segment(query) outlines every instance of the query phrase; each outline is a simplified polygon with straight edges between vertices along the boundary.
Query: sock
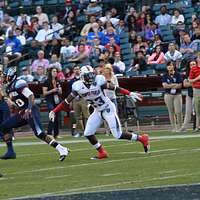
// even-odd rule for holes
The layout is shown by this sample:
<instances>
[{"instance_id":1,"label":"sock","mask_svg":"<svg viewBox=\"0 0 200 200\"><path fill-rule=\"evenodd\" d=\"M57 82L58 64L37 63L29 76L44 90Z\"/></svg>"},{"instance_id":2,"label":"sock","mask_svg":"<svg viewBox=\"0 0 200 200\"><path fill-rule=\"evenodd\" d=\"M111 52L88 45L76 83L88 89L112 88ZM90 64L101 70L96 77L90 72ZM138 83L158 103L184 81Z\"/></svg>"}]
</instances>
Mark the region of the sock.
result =
<instances>
[{"instance_id":1,"label":"sock","mask_svg":"<svg viewBox=\"0 0 200 200\"><path fill-rule=\"evenodd\" d=\"M132 137L131 140L136 141L138 140L138 134L132 133Z\"/></svg>"},{"instance_id":2,"label":"sock","mask_svg":"<svg viewBox=\"0 0 200 200\"><path fill-rule=\"evenodd\" d=\"M12 141L9 141L5 144L7 144L7 148L8 152L14 152Z\"/></svg>"},{"instance_id":3,"label":"sock","mask_svg":"<svg viewBox=\"0 0 200 200\"><path fill-rule=\"evenodd\" d=\"M63 146L59 144L55 147L60 153L60 150L62 150Z\"/></svg>"},{"instance_id":4,"label":"sock","mask_svg":"<svg viewBox=\"0 0 200 200\"><path fill-rule=\"evenodd\" d=\"M94 145L93 145L95 149L99 150L98 149L102 146L101 145L99 142L97 143Z\"/></svg>"},{"instance_id":5,"label":"sock","mask_svg":"<svg viewBox=\"0 0 200 200\"><path fill-rule=\"evenodd\" d=\"M58 142L57 143L54 139L50 141L49 145L55 148L59 145Z\"/></svg>"}]
</instances>

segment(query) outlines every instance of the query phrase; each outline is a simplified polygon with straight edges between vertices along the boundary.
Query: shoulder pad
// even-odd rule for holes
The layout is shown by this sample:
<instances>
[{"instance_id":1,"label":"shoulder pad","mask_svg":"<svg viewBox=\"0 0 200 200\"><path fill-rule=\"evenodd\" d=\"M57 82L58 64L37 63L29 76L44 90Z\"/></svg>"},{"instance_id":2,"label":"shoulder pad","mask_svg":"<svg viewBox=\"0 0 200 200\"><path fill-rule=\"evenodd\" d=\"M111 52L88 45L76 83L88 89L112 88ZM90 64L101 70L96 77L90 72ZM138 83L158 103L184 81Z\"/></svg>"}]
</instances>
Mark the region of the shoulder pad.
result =
<instances>
[{"instance_id":1,"label":"shoulder pad","mask_svg":"<svg viewBox=\"0 0 200 200\"><path fill-rule=\"evenodd\" d=\"M79 91L83 86L83 84L82 80L77 80L79 81L75 81L72 85L72 91Z\"/></svg>"},{"instance_id":2,"label":"shoulder pad","mask_svg":"<svg viewBox=\"0 0 200 200\"><path fill-rule=\"evenodd\" d=\"M26 87L28 87L27 82L24 80L20 79L16 81L15 85L15 89L20 89Z\"/></svg>"},{"instance_id":3,"label":"shoulder pad","mask_svg":"<svg viewBox=\"0 0 200 200\"><path fill-rule=\"evenodd\" d=\"M99 86L101 86L105 84L106 82L106 80L104 76L102 75L97 75L95 79L96 84Z\"/></svg>"}]
</instances>

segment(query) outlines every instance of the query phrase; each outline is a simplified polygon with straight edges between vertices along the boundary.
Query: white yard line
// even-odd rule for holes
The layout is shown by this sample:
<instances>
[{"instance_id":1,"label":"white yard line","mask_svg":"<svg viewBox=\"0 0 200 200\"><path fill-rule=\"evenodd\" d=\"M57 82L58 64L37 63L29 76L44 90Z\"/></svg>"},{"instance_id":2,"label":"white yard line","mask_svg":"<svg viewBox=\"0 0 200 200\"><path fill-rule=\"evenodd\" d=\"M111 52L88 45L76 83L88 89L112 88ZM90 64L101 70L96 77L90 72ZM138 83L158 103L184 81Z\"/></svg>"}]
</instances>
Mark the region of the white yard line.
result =
<instances>
[{"instance_id":1,"label":"white yard line","mask_svg":"<svg viewBox=\"0 0 200 200\"><path fill-rule=\"evenodd\" d=\"M58 176L52 176L46 177L43 179L53 179L65 177L70 177L72 175L62 175Z\"/></svg>"},{"instance_id":2,"label":"white yard line","mask_svg":"<svg viewBox=\"0 0 200 200\"><path fill-rule=\"evenodd\" d=\"M180 175L171 176L167 176L156 178L152 178L146 177L146 180L133 180L120 182L112 184L108 184L92 186L76 188L72 189L68 189L56 192L39 194L31 196L26 196L14 198L11 199L19 199L32 198L43 197L52 196L52 195L56 197L56 196L61 195L68 195L72 194L83 193L80 191L89 191L95 189L97 190L90 193L100 192L104 192L102 191L98 191L98 189L101 189L111 187L124 185L136 183L140 183L152 181L157 181L165 179L172 179L180 177L195 176L200 174L200 172L195 172L197 173L180 174ZM194 184L186 184L174 185L160 186L148 187L140 188L136 188L124 189L124 191L130 190L147 189L151 189L155 188L156 189L168 187L173 187L188 186L199 185L200 183L196 183ZM113 191L113 190L109 190L107 189L103 191ZM115 192L116 191L121 189L114 189Z\"/></svg>"},{"instance_id":3,"label":"white yard line","mask_svg":"<svg viewBox=\"0 0 200 200\"><path fill-rule=\"evenodd\" d=\"M123 173L109 173L107 174L106 174L98 175L104 177L114 176L122 174Z\"/></svg>"},{"instance_id":4,"label":"white yard line","mask_svg":"<svg viewBox=\"0 0 200 200\"><path fill-rule=\"evenodd\" d=\"M196 134L192 135L176 135L160 136L154 136L150 137L150 140L159 140L174 139L178 139L195 138L200 138L200 134ZM58 142L62 144L66 144L83 143L88 143L88 140L84 139L82 140L76 139L78 140L61 140ZM46 143L38 141L39 142L17 142L13 144L16 146L24 146L35 145L39 145L46 144ZM101 139L100 137L99 141L102 142L111 142L115 141L119 142L123 142L126 140L118 140L114 138ZM4 144L0 144L0 148L2 146L6 146Z\"/></svg>"},{"instance_id":5,"label":"white yard line","mask_svg":"<svg viewBox=\"0 0 200 200\"><path fill-rule=\"evenodd\" d=\"M104 164L108 164L112 163L121 162L126 163L124 162L129 161L141 159L145 159L154 158L162 156L171 156L179 154L177 153L179 152L175 152L173 153L163 154L157 155L153 155L153 156L150 154L143 157L137 157L124 159L110 160L98 160L95 162L90 161L92 162L78 164L72 165L62 166L58 166L49 168L45 168L41 169L42 168L32 170L22 171L24 172L19 172L9 173L9 175L16 175L30 173L47 171L51 170L55 170L67 168L71 168L87 166L95 165ZM186 153L188 152L187 150Z\"/></svg>"}]
</instances>

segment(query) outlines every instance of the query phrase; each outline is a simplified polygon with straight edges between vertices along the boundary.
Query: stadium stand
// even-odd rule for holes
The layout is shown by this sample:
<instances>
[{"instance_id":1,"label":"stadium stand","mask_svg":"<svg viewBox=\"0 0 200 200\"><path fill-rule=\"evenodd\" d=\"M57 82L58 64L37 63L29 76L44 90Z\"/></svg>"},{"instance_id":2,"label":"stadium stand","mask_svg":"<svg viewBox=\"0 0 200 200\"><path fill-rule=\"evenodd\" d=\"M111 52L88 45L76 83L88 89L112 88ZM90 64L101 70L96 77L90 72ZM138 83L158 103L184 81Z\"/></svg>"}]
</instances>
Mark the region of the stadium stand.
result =
<instances>
[{"instance_id":1,"label":"stadium stand","mask_svg":"<svg viewBox=\"0 0 200 200\"><path fill-rule=\"evenodd\" d=\"M123 76L128 77L127 82L132 78L147 78L150 76L161 76L165 71L165 64L157 64L152 67L146 65L146 69L135 68L136 55L133 51L133 47L136 42L136 36L139 35L145 37L148 30L152 31L152 37L146 40L148 47L140 46L140 51L143 51L146 60L150 56L157 45L161 45L164 53L168 52L168 44L172 42L176 42L176 48L179 50L182 43L183 43L182 32L188 31L192 40L197 48L193 51L197 54L200 50L199 34L200 28L200 8L198 2L183 1L179 0L170 1L141 1L119 0L115 1L109 0L100 0L94 3L88 0L20 0L16 1L10 0L1 1L0 18L1 23L0 28L1 63L5 68L16 65L20 74L22 67L29 67L37 57L37 52L35 55L29 50L36 47L31 46L36 37L39 30L43 29L43 25L39 25L36 15L36 10L37 6L42 6L42 12L38 15L47 14L49 22L49 26L54 32L46 34L45 41L36 41L37 48L45 51L45 56L51 63L50 59L52 54L58 54L59 60L62 66L62 70L66 75L66 80L62 81L67 81L70 76L70 71L76 63L81 65L88 64L92 64L94 68L98 68L102 59L106 63L115 59L115 55L113 54L111 49L105 49L105 36L110 26L114 28L114 35L117 31L122 31L114 37L117 43L117 36L120 42L120 48L121 58L126 67ZM168 13L171 17L175 8L179 7L181 12L184 16L186 22L175 25L169 24L161 25L157 24L157 29L152 28L152 23L155 22L155 18L160 15L163 4L167 9L165 14ZM21 46L21 54L18 58L13 55L14 50L13 46L10 51L5 44L10 29L16 35L16 28L21 29L22 33L26 40L26 44ZM101 32L93 35L98 38L93 38L92 42L88 43L88 33L92 31L90 20L91 15L97 16L95 20L99 26L98 31ZM60 54L60 50L63 46L63 39L67 37L70 41L70 45L77 49L73 53L69 47L65 52L66 60L62 61ZM80 54L79 47L80 43L84 44L85 48L86 60L79 60L71 63L70 59ZM58 16L58 21L55 26L63 25L61 29L54 29L52 19L54 16ZM87 23L87 35L80 36L80 32ZM184 58L177 70L184 69L186 64ZM120 20L124 20L125 24L125 29L120 27ZM88 11L92 5L94 14L89 15ZM141 91L145 90L147 86L142 83ZM192 29L192 23L196 23L198 26ZM99 36L100 34L104 35L102 40ZM156 35L160 35L160 39L156 39ZM91 60L91 52L95 52ZM30 73L34 74L30 68ZM55 39L57 44L54 46ZM99 41L94 40L100 38ZM100 51L98 55L96 51ZM21 36L18 36L19 41ZM99 12L99 6L101 9ZM46 39L50 36L50 39Z\"/></svg>"}]
</instances>

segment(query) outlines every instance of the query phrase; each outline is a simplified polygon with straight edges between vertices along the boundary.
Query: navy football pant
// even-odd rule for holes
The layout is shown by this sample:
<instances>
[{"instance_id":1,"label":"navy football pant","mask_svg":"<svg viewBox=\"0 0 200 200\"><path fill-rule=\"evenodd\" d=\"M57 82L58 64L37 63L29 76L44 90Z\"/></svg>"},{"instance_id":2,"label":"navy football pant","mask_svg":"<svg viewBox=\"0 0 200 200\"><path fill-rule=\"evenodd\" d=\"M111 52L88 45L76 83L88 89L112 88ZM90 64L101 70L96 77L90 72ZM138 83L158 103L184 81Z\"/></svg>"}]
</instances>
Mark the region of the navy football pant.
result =
<instances>
[{"instance_id":1,"label":"navy football pant","mask_svg":"<svg viewBox=\"0 0 200 200\"><path fill-rule=\"evenodd\" d=\"M43 130L40 120L40 115L38 107L34 105L32 108L32 113L28 120L22 118L22 115L18 113L10 117L5 121L1 124L1 129L4 134L9 133L11 133L10 132L12 128L16 128L29 124L29 125L32 129L35 135L38 137L39 135L44 133Z\"/></svg>"}]
</instances>

